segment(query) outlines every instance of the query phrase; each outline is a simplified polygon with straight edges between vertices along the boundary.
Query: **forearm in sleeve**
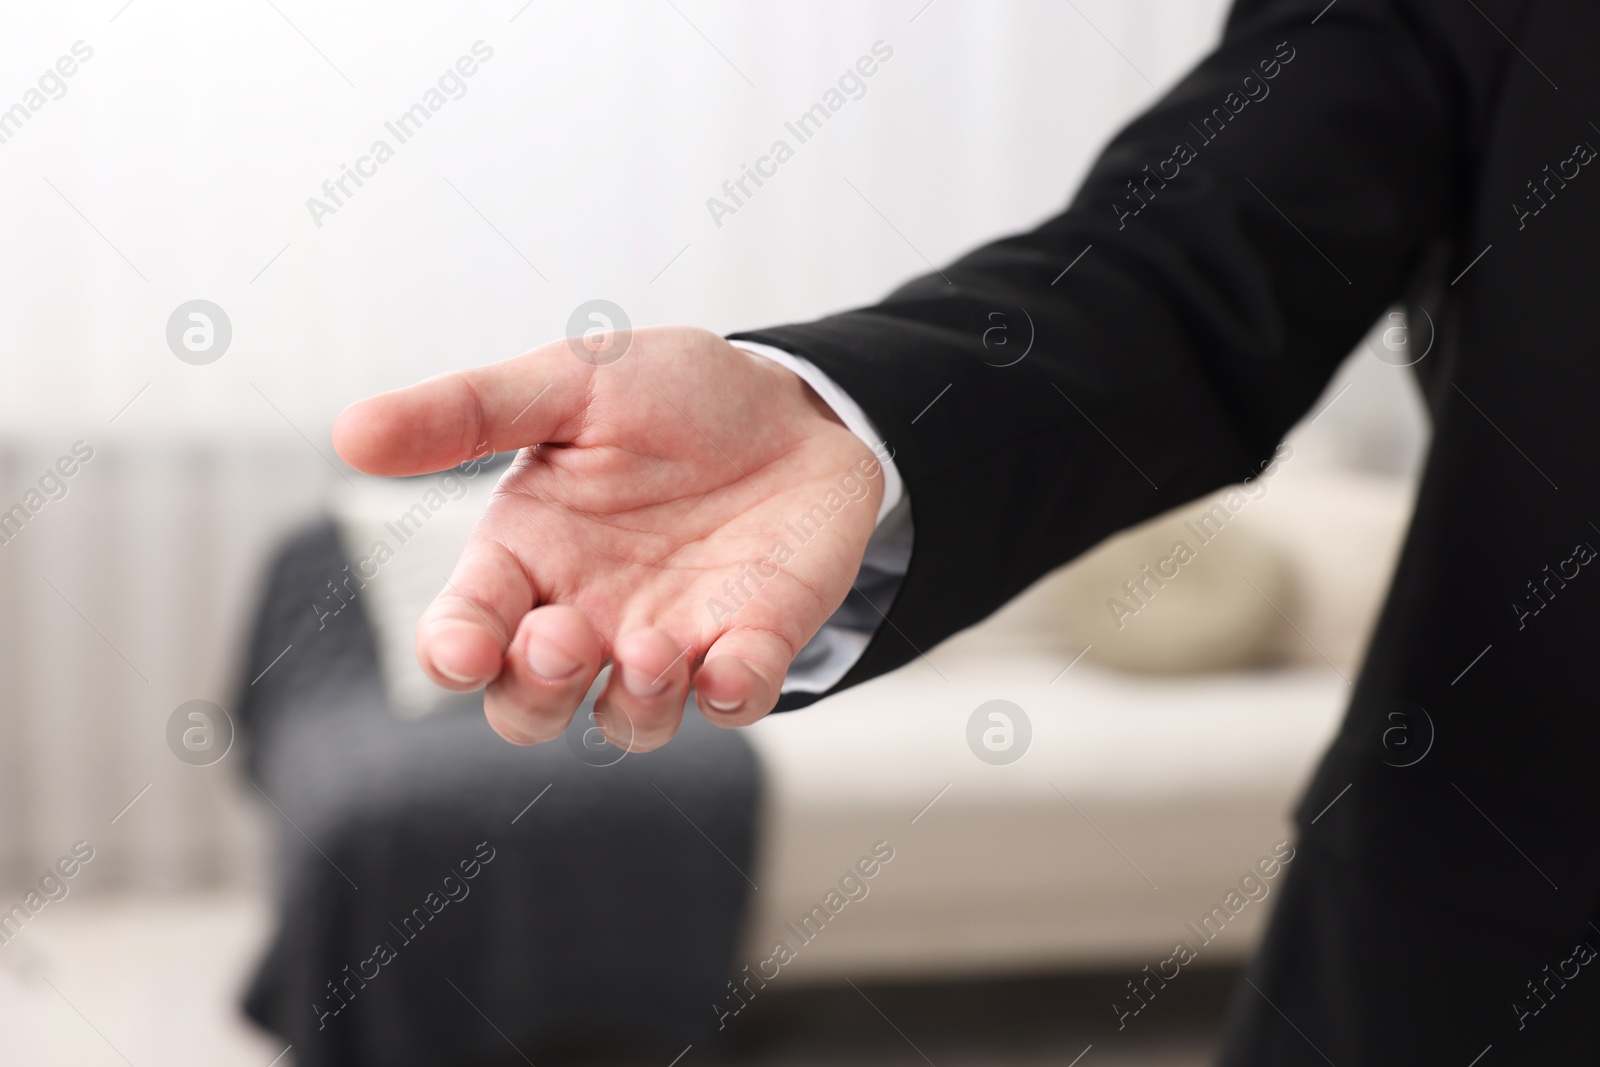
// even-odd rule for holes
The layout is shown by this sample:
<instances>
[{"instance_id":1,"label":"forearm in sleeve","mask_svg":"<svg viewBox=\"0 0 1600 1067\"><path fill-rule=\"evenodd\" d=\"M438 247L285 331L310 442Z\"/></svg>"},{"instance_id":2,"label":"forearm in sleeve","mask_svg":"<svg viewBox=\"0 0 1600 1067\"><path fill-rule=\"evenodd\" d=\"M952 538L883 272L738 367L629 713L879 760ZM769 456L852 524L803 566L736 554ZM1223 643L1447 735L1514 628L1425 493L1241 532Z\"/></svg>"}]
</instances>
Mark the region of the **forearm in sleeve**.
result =
<instances>
[{"instance_id":1,"label":"forearm in sleeve","mask_svg":"<svg viewBox=\"0 0 1600 1067\"><path fill-rule=\"evenodd\" d=\"M900 665L989 614L1041 576L1115 532L1222 485L1250 478L1411 272L1455 209L1461 119L1446 56L1399 0L1343 0L1312 25L1324 4L1274 0L1235 10L1219 49L1107 147L1068 210L1032 231L992 243L862 309L811 322L733 335L778 347L809 360L859 404L890 444L911 505L917 550L892 602L873 601L888 619L839 684L848 686Z\"/></svg>"}]
</instances>

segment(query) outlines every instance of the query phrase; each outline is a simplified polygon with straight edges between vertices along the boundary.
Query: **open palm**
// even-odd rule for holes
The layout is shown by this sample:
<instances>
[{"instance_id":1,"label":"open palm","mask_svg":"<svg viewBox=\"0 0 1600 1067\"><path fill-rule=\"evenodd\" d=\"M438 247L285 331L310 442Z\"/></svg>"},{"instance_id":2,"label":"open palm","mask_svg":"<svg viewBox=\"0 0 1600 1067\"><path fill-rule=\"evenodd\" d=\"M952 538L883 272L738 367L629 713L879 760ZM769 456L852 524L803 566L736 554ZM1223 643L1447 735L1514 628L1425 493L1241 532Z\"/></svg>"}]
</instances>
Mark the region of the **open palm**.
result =
<instances>
[{"instance_id":1,"label":"open palm","mask_svg":"<svg viewBox=\"0 0 1600 1067\"><path fill-rule=\"evenodd\" d=\"M335 448L354 467L378 475L435 472L488 452L523 449L498 485L449 582L418 624L417 654L434 681L460 691L487 685L485 712L500 735L523 744L559 736L607 659L615 670L596 707L596 722L614 743L640 751L661 745L676 731L691 683L711 721L742 726L771 710L790 660L845 598L875 524L884 479L873 453L796 376L703 330L663 327L547 345L520 357L356 402L334 427ZM616 361L601 363L594 353L617 350L619 337L628 345Z\"/></svg>"}]
</instances>

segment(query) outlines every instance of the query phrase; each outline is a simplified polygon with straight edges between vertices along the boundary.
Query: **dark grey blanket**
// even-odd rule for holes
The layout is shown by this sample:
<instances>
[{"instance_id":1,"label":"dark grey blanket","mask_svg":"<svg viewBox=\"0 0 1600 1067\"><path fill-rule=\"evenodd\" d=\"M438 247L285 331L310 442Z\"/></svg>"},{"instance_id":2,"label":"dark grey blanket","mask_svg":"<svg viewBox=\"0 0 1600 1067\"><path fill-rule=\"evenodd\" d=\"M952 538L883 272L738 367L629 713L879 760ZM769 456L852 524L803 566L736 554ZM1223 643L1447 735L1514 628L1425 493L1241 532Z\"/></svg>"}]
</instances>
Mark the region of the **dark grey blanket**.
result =
<instances>
[{"instance_id":1,"label":"dark grey blanket","mask_svg":"<svg viewBox=\"0 0 1600 1067\"><path fill-rule=\"evenodd\" d=\"M750 885L760 781L754 754L740 735L710 727L692 709L677 740L653 754L627 755L558 742L532 748L511 747L488 730L475 694L417 722L405 722L389 712L361 603L320 621L313 607L346 564L330 522L294 536L272 566L255 627L244 679L256 678L288 645L293 647L244 693L238 707L253 781L278 810L278 929L245 1001L249 1017L291 1042L301 1067L523 1062L559 1049L628 1044L671 1056L713 1034ZM570 742L589 724L587 706L576 715Z\"/></svg>"}]
</instances>

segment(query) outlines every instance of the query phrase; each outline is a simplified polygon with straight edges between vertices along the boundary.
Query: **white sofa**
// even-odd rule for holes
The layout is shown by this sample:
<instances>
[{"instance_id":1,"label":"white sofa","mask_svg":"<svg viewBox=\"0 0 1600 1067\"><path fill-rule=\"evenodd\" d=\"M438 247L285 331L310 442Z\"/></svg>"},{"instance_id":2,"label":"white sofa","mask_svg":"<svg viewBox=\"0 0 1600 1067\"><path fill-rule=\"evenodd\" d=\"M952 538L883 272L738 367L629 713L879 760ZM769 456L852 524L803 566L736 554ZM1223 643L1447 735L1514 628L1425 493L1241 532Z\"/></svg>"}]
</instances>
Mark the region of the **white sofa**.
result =
<instances>
[{"instance_id":1,"label":"white sofa","mask_svg":"<svg viewBox=\"0 0 1600 1067\"><path fill-rule=\"evenodd\" d=\"M1234 516L1200 579L1180 578L1161 594L1165 607L1202 625L1227 594L1233 616L1269 595L1272 625L1252 667L1204 674L1139 674L1103 667L1068 635L1102 606L1084 603L1082 573L1148 543L1150 534L1133 535L1044 580L996 616L899 671L797 713L770 717L747 731L767 774L752 902L740 959L755 969L781 940L795 952L782 969L784 984L862 977L917 977L1155 963L1290 831L1288 811L1337 725L1411 506L1409 484L1320 468L1309 461L1280 470L1267 493ZM392 692L416 714L427 710L429 687L409 658L413 621L439 586L489 487L485 483L437 518L371 589L371 611ZM1001 767L980 760L967 745L967 720L979 705L996 698L1014 702L1031 722L1032 740L1023 758ZM894 855L810 942L793 929L877 842L887 842ZM412 483L366 487L339 508L340 527L354 547L419 490ZM1260 933L1270 897L1243 910L1203 952L1212 961L1246 955Z\"/></svg>"}]
</instances>

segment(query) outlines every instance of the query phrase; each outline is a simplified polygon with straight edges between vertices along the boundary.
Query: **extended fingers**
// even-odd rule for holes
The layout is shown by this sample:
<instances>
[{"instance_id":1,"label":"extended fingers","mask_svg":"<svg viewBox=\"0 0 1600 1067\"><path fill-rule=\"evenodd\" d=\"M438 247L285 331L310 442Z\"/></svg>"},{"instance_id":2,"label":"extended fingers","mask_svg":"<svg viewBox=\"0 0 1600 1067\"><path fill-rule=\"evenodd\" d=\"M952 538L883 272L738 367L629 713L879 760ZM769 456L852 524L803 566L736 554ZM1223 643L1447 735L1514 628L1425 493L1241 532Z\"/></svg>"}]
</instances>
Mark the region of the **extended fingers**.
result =
<instances>
[{"instance_id":1,"label":"extended fingers","mask_svg":"<svg viewBox=\"0 0 1600 1067\"><path fill-rule=\"evenodd\" d=\"M501 673L485 692L485 714L491 726L504 738L520 745L549 741L562 734L601 666L604 645L589 620L576 608L564 605L545 605L524 616L507 651Z\"/></svg>"},{"instance_id":2,"label":"extended fingers","mask_svg":"<svg viewBox=\"0 0 1600 1067\"><path fill-rule=\"evenodd\" d=\"M619 637L613 649L613 672L594 709L596 721L610 743L633 752L649 751L668 742L681 724L692 665L690 652L658 628L645 627Z\"/></svg>"},{"instance_id":3,"label":"extended fingers","mask_svg":"<svg viewBox=\"0 0 1600 1067\"><path fill-rule=\"evenodd\" d=\"M435 683L460 692L485 686L500 673L504 652L523 615L533 606L534 592L520 563L503 545L490 540L469 544L444 588L419 620L415 645L419 662Z\"/></svg>"}]
</instances>

